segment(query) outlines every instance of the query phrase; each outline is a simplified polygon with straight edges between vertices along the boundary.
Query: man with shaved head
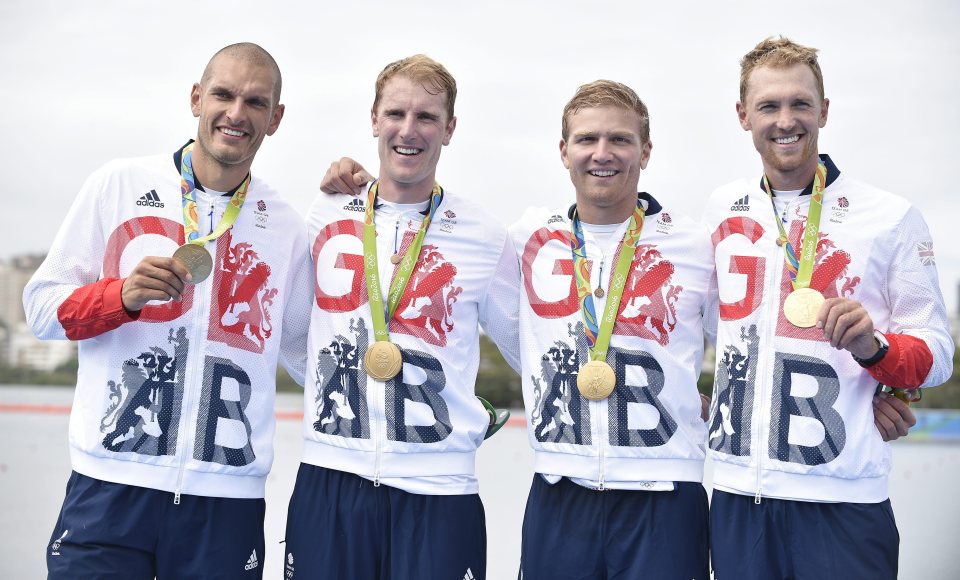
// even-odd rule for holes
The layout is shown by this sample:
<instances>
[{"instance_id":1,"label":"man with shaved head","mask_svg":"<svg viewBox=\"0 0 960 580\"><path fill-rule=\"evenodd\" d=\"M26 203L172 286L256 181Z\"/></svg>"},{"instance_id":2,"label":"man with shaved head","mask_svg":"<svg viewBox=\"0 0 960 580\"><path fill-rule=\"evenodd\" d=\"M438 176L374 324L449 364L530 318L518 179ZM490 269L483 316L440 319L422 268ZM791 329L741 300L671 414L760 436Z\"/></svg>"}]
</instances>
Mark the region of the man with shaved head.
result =
<instances>
[{"instance_id":1,"label":"man with shaved head","mask_svg":"<svg viewBox=\"0 0 960 580\"><path fill-rule=\"evenodd\" d=\"M264 137L275 133L282 118L281 76L275 60L257 44L242 43L229 46L215 54L190 92L191 111L198 120L197 136L171 154L111 161L86 179L46 259L26 288L23 299L28 321L38 338L78 340L80 362L69 436L73 472L47 552L49 578L262 578L264 547L264 485L271 465L276 362L281 361L296 380L303 381L312 274L303 220L266 184L249 172Z\"/></svg>"}]
</instances>

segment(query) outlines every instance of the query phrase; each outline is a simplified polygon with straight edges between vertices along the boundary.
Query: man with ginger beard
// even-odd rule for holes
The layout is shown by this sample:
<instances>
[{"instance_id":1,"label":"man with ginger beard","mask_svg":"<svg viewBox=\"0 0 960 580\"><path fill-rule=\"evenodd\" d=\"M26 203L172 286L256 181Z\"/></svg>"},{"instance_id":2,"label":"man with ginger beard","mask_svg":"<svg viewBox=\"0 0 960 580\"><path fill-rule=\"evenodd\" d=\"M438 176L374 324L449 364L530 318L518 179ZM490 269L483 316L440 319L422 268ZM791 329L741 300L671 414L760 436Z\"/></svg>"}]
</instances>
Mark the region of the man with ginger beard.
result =
<instances>
[{"instance_id":1,"label":"man with ginger beard","mask_svg":"<svg viewBox=\"0 0 960 580\"><path fill-rule=\"evenodd\" d=\"M479 322L516 368L516 266L505 228L477 204L440 186L435 179L440 153L454 135L456 82L443 65L425 56L417 55L388 64L378 76L371 114L372 135L379 140L380 175L357 199L348 195L319 195L307 216L309 235L316 267L315 302L311 312L304 422L304 451L288 513L284 569L285 577L391 579L460 578L483 579L486 573L486 529L475 469L475 453L491 425L490 414L474 392L479 360Z\"/></svg>"},{"instance_id":2,"label":"man with ginger beard","mask_svg":"<svg viewBox=\"0 0 960 580\"><path fill-rule=\"evenodd\" d=\"M898 398L918 399L920 387L938 386L950 376L954 349L939 288L930 235L920 213L904 199L846 177L828 155L819 154L818 135L827 122L829 107L815 50L784 39L766 39L742 59L740 99L736 107L743 130L750 131L764 169L763 177L735 182L715 191L703 215L713 240L719 290L718 363L709 439L715 466L711 516L711 550L717 578L896 578L899 538L886 489L892 454L882 439L896 438L913 417ZM881 391L881 384L894 388L893 396Z\"/></svg>"}]
</instances>

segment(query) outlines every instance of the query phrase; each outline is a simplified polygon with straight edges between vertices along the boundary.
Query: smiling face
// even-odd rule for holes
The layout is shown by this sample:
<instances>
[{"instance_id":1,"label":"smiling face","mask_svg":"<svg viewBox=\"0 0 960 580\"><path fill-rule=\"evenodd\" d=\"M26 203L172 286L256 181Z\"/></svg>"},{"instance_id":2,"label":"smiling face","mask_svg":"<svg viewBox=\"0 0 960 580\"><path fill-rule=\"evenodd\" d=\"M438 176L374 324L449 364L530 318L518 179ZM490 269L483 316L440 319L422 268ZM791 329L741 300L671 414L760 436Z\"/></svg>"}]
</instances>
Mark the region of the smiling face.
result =
<instances>
[{"instance_id":1,"label":"smiling face","mask_svg":"<svg viewBox=\"0 0 960 580\"><path fill-rule=\"evenodd\" d=\"M376 110L371 112L373 136L378 138L378 150L380 161L379 192L386 200L403 203L414 203L428 199L434 183L436 171L442 147L449 144L456 125L456 118L448 118L446 93L441 91L431 94L422 84L399 74L387 81L383 88Z\"/></svg>"},{"instance_id":2,"label":"smiling face","mask_svg":"<svg viewBox=\"0 0 960 580\"><path fill-rule=\"evenodd\" d=\"M584 107L567 117L568 136L560 142L561 159L568 170L576 190L577 208L580 219L587 223L605 224L622 222L632 214L637 203L637 189L640 172L646 168L652 147L652 142L642 140L643 123L637 112L617 106Z\"/></svg>"},{"instance_id":3,"label":"smiling face","mask_svg":"<svg viewBox=\"0 0 960 580\"><path fill-rule=\"evenodd\" d=\"M744 100L737 103L738 116L743 129L751 132L754 144L762 159L764 170L774 190L796 190L805 188L812 181L818 162L818 130L826 125L829 101L821 96L813 71L805 63L783 67L761 66L753 70L747 80Z\"/></svg>"},{"instance_id":4,"label":"smiling face","mask_svg":"<svg viewBox=\"0 0 960 580\"><path fill-rule=\"evenodd\" d=\"M213 182L226 179L228 189L238 184L248 172L253 159L265 136L275 134L283 115L284 106L278 103L277 79L274 71L268 67L223 53L211 62L201 82L194 85L191 94L191 106L194 116L199 118L196 146L194 150L194 167L201 181L217 189L223 188Z\"/></svg>"}]
</instances>

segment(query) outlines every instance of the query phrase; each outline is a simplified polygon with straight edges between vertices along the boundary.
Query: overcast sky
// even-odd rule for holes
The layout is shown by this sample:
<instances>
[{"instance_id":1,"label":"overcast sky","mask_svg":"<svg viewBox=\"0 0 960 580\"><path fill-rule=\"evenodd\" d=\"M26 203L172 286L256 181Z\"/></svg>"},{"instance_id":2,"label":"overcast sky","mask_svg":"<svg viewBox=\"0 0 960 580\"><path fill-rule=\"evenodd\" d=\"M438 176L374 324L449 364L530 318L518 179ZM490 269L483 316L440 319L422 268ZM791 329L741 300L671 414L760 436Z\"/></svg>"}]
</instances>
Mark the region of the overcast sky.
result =
<instances>
[{"instance_id":1,"label":"overcast sky","mask_svg":"<svg viewBox=\"0 0 960 580\"><path fill-rule=\"evenodd\" d=\"M734 107L738 91L738 59L764 37L781 34L819 49L831 114L819 145L849 175L907 197L924 212L933 233L942 286L950 312L957 312L960 254L956 237L960 213L956 171L960 117L960 1L771 1L651 2L486 0L482 2L294 2L234 0L230 2L1 0L0 7L0 153L8 176L0 229L0 257L46 251L77 190L90 172L111 158L173 151L196 133L196 122L189 111L189 89L218 48L237 41L255 41L273 54L283 71L286 114L277 133L265 141L252 170L275 185L297 208L306 211L328 162L346 153L375 166L377 145L370 133L369 114L375 77L386 63L421 51L444 63L458 80L457 130L441 159L438 180L451 192L483 200L508 223L518 218L524 206L567 203L574 194L558 153L561 109L579 84L605 77L633 86L651 109L652 158L639 186L696 219L711 190L740 176L758 176L762 168L749 136L738 125Z\"/></svg>"}]
</instances>

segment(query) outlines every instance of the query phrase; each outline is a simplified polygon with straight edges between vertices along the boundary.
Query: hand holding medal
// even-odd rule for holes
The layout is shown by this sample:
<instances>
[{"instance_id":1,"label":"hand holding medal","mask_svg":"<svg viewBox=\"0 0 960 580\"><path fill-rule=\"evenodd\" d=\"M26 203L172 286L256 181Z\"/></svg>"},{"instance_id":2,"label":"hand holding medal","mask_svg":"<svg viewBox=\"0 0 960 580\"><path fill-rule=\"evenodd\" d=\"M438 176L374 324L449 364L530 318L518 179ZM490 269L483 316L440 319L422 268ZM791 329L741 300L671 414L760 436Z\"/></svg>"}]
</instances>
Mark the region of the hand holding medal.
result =
<instances>
[{"instance_id":1,"label":"hand holding medal","mask_svg":"<svg viewBox=\"0 0 960 580\"><path fill-rule=\"evenodd\" d=\"M149 301L159 301L180 300L191 275L190 271L180 261L167 257L147 256L136 265L124 281L121 291L121 300L125 309L131 312L141 311Z\"/></svg>"}]
</instances>

